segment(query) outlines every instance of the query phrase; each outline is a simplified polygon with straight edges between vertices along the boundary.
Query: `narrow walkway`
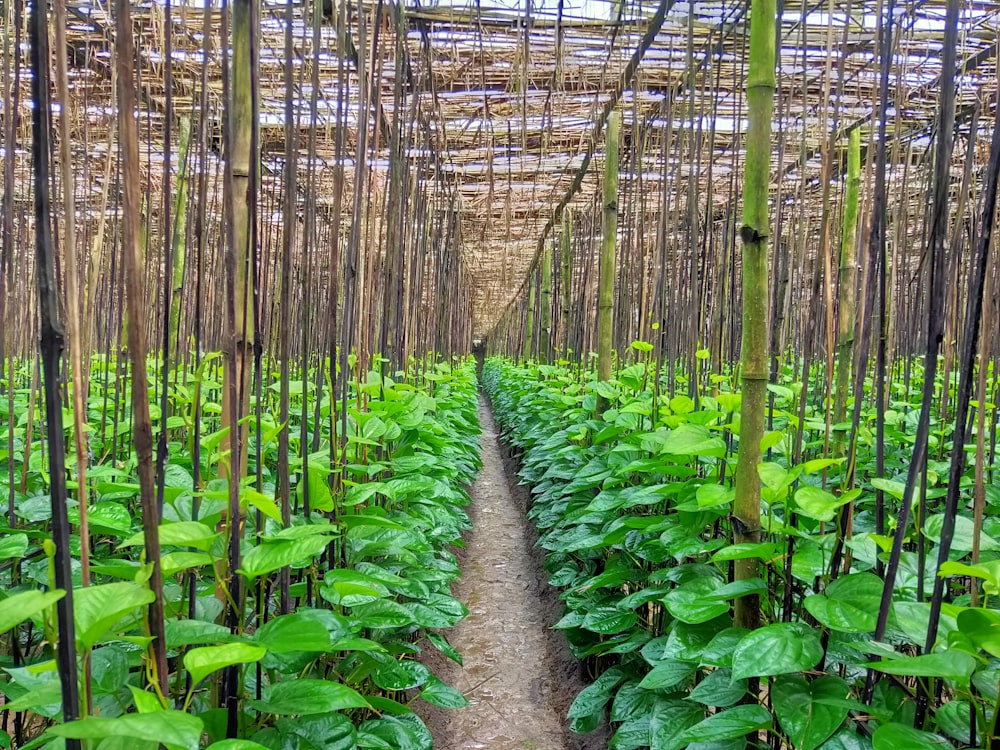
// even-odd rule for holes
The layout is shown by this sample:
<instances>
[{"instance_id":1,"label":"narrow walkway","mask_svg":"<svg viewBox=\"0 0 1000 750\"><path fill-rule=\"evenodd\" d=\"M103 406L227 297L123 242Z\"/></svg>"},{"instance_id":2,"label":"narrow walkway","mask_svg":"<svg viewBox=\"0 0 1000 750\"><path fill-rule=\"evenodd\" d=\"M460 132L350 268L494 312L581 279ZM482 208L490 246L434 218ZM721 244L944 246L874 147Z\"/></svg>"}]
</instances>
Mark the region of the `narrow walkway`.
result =
<instances>
[{"instance_id":1,"label":"narrow walkway","mask_svg":"<svg viewBox=\"0 0 1000 750\"><path fill-rule=\"evenodd\" d=\"M469 608L469 615L447 637L463 656L464 669L436 654L427 654L426 663L439 676L465 694L471 705L460 710L439 710L424 706L420 710L434 737L434 750L566 750L583 745L567 736L565 709L582 687L577 668L562 643L562 634L549 628L561 613L553 590L548 588L538 557L533 553L531 531L518 498L510 492L490 408L483 398L479 410L483 468L472 489L473 503L470 510L473 526L460 557L463 574L453 594Z\"/></svg>"}]
</instances>

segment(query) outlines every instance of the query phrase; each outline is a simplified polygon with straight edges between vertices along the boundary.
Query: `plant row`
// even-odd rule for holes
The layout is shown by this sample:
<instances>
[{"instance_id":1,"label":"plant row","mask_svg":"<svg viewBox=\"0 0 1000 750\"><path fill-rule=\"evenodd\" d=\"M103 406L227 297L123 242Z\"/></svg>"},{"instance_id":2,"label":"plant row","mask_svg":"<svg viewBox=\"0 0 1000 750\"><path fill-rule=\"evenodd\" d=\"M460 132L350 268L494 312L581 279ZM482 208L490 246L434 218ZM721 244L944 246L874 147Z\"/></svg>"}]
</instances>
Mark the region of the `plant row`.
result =
<instances>
[{"instance_id":1,"label":"plant row","mask_svg":"<svg viewBox=\"0 0 1000 750\"><path fill-rule=\"evenodd\" d=\"M597 679L579 694L568 713L575 731L590 732L608 715L614 730L612 750L725 750L754 745L801 750L899 750L992 745L997 739L1000 613L994 607L1000 586L1000 526L991 485L983 522L974 521L971 500L960 508L949 562L936 571L945 471L928 470L920 509L903 529L894 523L911 445L906 427L913 407L897 384L886 431L886 476L876 477L870 413L855 450L857 488L841 486L846 459L824 456L822 407L809 407L798 417L800 385L787 378L771 387L774 403L759 470L762 498L759 544L733 544L733 479L739 442L740 398L728 376L711 376L711 387L672 395L658 392L653 366L642 361L622 368L606 383L572 366L522 364L494 357L485 361L483 380L505 439L520 456L520 477L533 493L529 515L537 527L551 585L561 588L566 613L558 624L578 658L585 659ZM761 626L752 630L735 625L732 604L738 596L758 600ZM938 616L928 601L937 574L947 578L946 599ZM883 490L888 530L875 533L876 489ZM892 564L897 568L888 608L883 607L884 570ZM757 560L759 577L736 577L737 561ZM905 541L898 562L889 558L894 534ZM796 463L792 447L801 428L806 449ZM887 619L880 638L875 639L880 613ZM936 632L931 649L924 649L928 631ZM846 534L838 520L850 509ZM947 440L947 429L937 426L938 439Z\"/></svg>"},{"instance_id":2,"label":"plant row","mask_svg":"<svg viewBox=\"0 0 1000 750\"><path fill-rule=\"evenodd\" d=\"M468 527L466 488L479 468L476 379L472 362L415 369L397 381L376 372L358 375L343 403L324 396L318 404L303 402L303 382L292 388L292 417L286 425L275 420L278 382L266 381L251 404L250 475L238 488L242 514L235 520L228 515L227 453L219 449L228 430L212 422L221 388L209 364L173 380L165 426L156 409L154 430L165 427L169 436L160 540L169 688L164 692L150 651L151 633L146 609L158 596L150 585L151 561L145 552L134 454L128 451L129 416L117 412L109 392L128 404L128 375L102 380L96 362L87 415L95 464L89 470L90 583L82 586L79 535L71 537L75 582L72 598L83 719L62 724L61 681L53 650L60 634L52 605L66 595L52 581L51 512L41 439L29 388L17 389L1 412L0 458L13 464L13 471L0 475L0 493L13 497L12 515L0 533L0 618L5 728L0 743L22 748L61 747L68 737L98 750L170 748L344 750L430 750L433 740L410 704L418 698L443 708L465 705L464 697L431 673L417 658L423 648L433 648L460 662L444 633L467 613L449 590L459 571L451 549ZM279 433L286 428L291 436L291 521L284 524L277 494ZM239 567L230 571L229 531L239 523ZM231 577L243 581L241 601L231 602ZM227 605L237 612L236 623L225 620ZM74 533L80 512L70 508Z\"/></svg>"}]
</instances>

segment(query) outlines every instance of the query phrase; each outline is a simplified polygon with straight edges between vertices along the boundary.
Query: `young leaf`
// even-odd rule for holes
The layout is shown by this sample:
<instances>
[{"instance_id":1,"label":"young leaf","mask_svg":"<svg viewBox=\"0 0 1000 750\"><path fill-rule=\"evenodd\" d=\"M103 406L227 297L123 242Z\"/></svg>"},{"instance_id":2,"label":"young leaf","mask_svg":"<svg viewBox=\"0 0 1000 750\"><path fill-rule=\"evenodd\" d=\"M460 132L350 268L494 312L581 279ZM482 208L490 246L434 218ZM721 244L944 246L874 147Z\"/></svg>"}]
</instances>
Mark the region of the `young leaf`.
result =
<instances>
[{"instance_id":1,"label":"young leaf","mask_svg":"<svg viewBox=\"0 0 1000 750\"><path fill-rule=\"evenodd\" d=\"M211 673L232 665L254 663L260 660L267 652L266 648L245 643L231 643L222 645L192 648L185 653L183 662L191 678L192 685L196 686Z\"/></svg>"},{"instance_id":2,"label":"young leaf","mask_svg":"<svg viewBox=\"0 0 1000 750\"><path fill-rule=\"evenodd\" d=\"M130 582L120 582L86 587L74 591L74 615L77 641L84 647L93 646L111 627L128 614L153 601L155 597L151 590Z\"/></svg>"},{"instance_id":3,"label":"young leaf","mask_svg":"<svg viewBox=\"0 0 1000 750\"><path fill-rule=\"evenodd\" d=\"M167 710L145 714L127 714L116 718L92 717L53 726L47 732L61 737L88 740L98 740L110 737L126 737L135 739L162 743L167 746L187 750L198 750L204 725L201 719L184 712L172 710Z\"/></svg>"},{"instance_id":4,"label":"young leaf","mask_svg":"<svg viewBox=\"0 0 1000 750\"><path fill-rule=\"evenodd\" d=\"M65 592L59 588L48 592L33 590L22 592L9 597L0 601L0 633L5 633L23 621L40 613L64 597Z\"/></svg>"}]
</instances>

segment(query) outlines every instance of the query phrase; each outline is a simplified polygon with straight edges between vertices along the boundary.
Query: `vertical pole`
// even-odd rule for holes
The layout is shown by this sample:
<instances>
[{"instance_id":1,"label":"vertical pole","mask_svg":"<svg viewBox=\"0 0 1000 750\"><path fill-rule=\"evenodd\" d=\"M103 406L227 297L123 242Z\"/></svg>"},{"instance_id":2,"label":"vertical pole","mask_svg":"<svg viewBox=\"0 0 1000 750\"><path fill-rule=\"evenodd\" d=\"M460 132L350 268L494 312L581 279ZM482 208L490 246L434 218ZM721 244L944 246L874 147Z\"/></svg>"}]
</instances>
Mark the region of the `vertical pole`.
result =
<instances>
[{"instance_id":1,"label":"vertical pole","mask_svg":"<svg viewBox=\"0 0 1000 750\"><path fill-rule=\"evenodd\" d=\"M552 312L551 305L552 297L551 293L552 287L552 249L547 247L543 254L541 272L541 301L538 357L539 361L548 364L551 359L551 338Z\"/></svg>"},{"instance_id":2,"label":"vertical pole","mask_svg":"<svg viewBox=\"0 0 1000 750\"><path fill-rule=\"evenodd\" d=\"M598 298L598 378L603 381L609 380L611 375L612 338L612 318L618 207L617 203L618 181L618 143L621 117L620 112L614 111L609 117L607 126L605 163L603 182L603 237L599 265Z\"/></svg>"},{"instance_id":3,"label":"vertical pole","mask_svg":"<svg viewBox=\"0 0 1000 750\"><path fill-rule=\"evenodd\" d=\"M741 230L743 269L742 289L743 299L741 370L742 407L733 522L735 543L756 543L759 538L760 514L760 482L757 469L761 459L760 443L764 428L769 367L769 341L767 329L769 216L768 211L768 195L771 147L770 141L775 85L775 40L776 0L756 0L751 11L750 52L746 85L749 123L746 144L743 214ZM753 630L759 625L758 596L750 595L736 599L734 625ZM740 580L754 578L758 575L758 561L749 559L735 561L735 579Z\"/></svg>"}]
</instances>

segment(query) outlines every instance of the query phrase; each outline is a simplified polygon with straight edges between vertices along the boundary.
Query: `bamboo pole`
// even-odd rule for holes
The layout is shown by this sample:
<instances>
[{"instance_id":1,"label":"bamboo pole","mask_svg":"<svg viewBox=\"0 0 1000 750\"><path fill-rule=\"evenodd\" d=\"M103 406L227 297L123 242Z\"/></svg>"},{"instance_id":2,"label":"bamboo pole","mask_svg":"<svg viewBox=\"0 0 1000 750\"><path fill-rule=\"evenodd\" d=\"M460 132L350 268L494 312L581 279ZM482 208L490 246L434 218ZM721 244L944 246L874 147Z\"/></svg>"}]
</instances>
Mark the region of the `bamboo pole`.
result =
<instances>
[{"instance_id":1,"label":"bamboo pole","mask_svg":"<svg viewBox=\"0 0 1000 750\"><path fill-rule=\"evenodd\" d=\"M845 418L854 345L855 309L857 278L856 247L859 191L860 185L860 129L854 129L849 133L848 166L841 244L838 301L838 345L835 400L833 421L836 425L844 422ZM844 429L834 429L833 455L838 458L844 454Z\"/></svg>"},{"instance_id":2,"label":"bamboo pole","mask_svg":"<svg viewBox=\"0 0 1000 750\"><path fill-rule=\"evenodd\" d=\"M56 657L61 685L63 721L70 722L80 715L74 624L70 537L68 514L62 415L59 393L59 366L64 344L64 333L59 319L58 286L55 271L55 251L51 226L50 159L51 105L49 87L48 17L45 3L35 3L31 6L29 34L30 41L32 112L32 160L34 172L34 200L36 235L36 274L40 312L40 334L39 347L43 365L46 409L46 427L50 446L49 455L50 488L52 515L52 533L55 549L53 562L55 586L64 591L64 595L56 604L58 631ZM66 739L67 750L81 750L80 740Z\"/></svg>"},{"instance_id":3,"label":"bamboo pole","mask_svg":"<svg viewBox=\"0 0 1000 750\"><path fill-rule=\"evenodd\" d=\"M757 0L751 11L750 47L746 87L749 124L746 140L746 156L744 177L743 220L741 228L743 271L743 308L741 358L742 407L733 517L734 543L757 543L760 535L760 483L757 467L761 460L760 443L764 428L769 364L769 345L767 328L769 215L768 208L771 121L775 90L775 42L776 0ZM760 621L758 596L750 595L735 599L734 626L755 629ZM759 563L755 558L735 561L735 579L742 580L758 577Z\"/></svg>"},{"instance_id":4,"label":"bamboo pole","mask_svg":"<svg viewBox=\"0 0 1000 750\"><path fill-rule=\"evenodd\" d=\"M563 229L561 237L561 292L562 298L561 313L562 322L561 327L561 352L563 358L569 360L569 327L571 319L572 256L571 236L572 232L572 211L568 210L564 212Z\"/></svg>"},{"instance_id":5,"label":"bamboo pole","mask_svg":"<svg viewBox=\"0 0 1000 750\"><path fill-rule=\"evenodd\" d=\"M191 130L191 119L184 115L180 120L178 165L179 169L174 206L174 222L172 234L172 300L170 309L168 345L168 353L180 360L181 355L179 335L186 256L187 210L187 202L189 163L188 155Z\"/></svg>"},{"instance_id":6,"label":"bamboo pole","mask_svg":"<svg viewBox=\"0 0 1000 750\"><path fill-rule=\"evenodd\" d=\"M619 111L613 111L607 120L606 148L603 181L603 234L599 265L597 326L598 332L598 379L607 382L611 375L614 282L618 208L618 145L621 116Z\"/></svg>"},{"instance_id":7,"label":"bamboo pole","mask_svg":"<svg viewBox=\"0 0 1000 750\"><path fill-rule=\"evenodd\" d=\"M551 248L547 248L542 259L541 274L541 299L538 358L543 363L549 363L551 358L552 284L552 253Z\"/></svg>"}]
</instances>

